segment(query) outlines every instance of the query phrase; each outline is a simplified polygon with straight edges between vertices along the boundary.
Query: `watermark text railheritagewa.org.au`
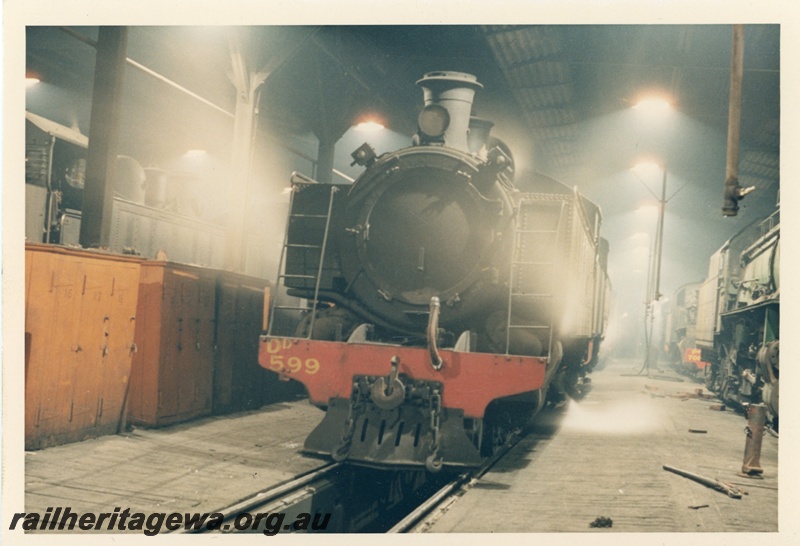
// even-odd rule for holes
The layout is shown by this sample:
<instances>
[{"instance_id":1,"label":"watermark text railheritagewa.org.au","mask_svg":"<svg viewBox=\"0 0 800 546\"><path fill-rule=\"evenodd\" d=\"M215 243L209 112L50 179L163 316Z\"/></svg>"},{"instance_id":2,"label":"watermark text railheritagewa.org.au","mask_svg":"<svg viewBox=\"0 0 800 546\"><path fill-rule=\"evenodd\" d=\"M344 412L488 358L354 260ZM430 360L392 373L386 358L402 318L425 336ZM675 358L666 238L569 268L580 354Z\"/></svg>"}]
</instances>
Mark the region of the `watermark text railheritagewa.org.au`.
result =
<instances>
[{"instance_id":1,"label":"watermark text railheritagewa.org.au","mask_svg":"<svg viewBox=\"0 0 800 546\"><path fill-rule=\"evenodd\" d=\"M80 513L72 512L70 507L49 507L45 512L15 513L9 526L10 531L19 528L28 531L72 531L76 530L105 532L124 531L140 531L149 536L154 536L163 531L249 531L261 530L265 535L272 536L281 531L324 531L330 522L331 513L317 514L301 513L291 520L286 521L286 514L278 512L253 514L242 512L226 520L224 515L218 512L204 513L151 513L133 512L128 508L122 509L118 506L111 512L94 513L90 512Z\"/></svg>"}]
</instances>

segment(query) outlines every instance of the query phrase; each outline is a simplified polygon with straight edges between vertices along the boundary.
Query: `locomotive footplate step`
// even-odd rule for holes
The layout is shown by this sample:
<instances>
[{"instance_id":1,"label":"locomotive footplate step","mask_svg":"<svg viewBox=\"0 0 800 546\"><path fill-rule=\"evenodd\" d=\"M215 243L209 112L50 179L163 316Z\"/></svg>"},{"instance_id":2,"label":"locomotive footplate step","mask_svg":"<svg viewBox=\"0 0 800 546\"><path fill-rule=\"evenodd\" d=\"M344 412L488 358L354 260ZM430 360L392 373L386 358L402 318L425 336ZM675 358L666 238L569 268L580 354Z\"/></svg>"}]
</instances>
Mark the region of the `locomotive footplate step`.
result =
<instances>
[{"instance_id":1,"label":"locomotive footplate step","mask_svg":"<svg viewBox=\"0 0 800 546\"><path fill-rule=\"evenodd\" d=\"M654 398L646 388L649 378L622 375L641 361L612 359L593 374L593 391L579 402L571 401L561 408L540 414L528 428L528 434L500 461L483 478L444 511L416 530L431 532L778 532L778 438L765 434L760 456L764 480L753 480L739 475L746 441L746 418L738 413L709 411L715 400L670 396L688 390L685 384L658 385L666 396ZM737 487L742 493L742 499L733 498L697 483L663 470L665 463ZM613 519L613 527L606 529L589 526L600 516ZM689 432L702 423L703 435ZM711 509L697 510L692 507L707 506Z\"/></svg>"}]
</instances>

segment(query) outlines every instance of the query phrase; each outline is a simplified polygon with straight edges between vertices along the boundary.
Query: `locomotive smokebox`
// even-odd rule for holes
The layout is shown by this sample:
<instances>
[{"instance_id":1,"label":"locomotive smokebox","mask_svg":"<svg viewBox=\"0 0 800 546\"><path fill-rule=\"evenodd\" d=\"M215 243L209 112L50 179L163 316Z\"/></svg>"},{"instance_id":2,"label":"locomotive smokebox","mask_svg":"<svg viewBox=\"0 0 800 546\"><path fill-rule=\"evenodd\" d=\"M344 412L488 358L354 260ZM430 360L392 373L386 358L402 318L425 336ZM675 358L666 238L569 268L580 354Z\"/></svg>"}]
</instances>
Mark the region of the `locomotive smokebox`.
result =
<instances>
[{"instance_id":1,"label":"locomotive smokebox","mask_svg":"<svg viewBox=\"0 0 800 546\"><path fill-rule=\"evenodd\" d=\"M416 83L423 89L425 107L419 117L420 143L424 145L437 144L469 153L468 134L471 110L475 92L483 87L472 74L440 71L428 73Z\"/></svg>"}]
</instances>

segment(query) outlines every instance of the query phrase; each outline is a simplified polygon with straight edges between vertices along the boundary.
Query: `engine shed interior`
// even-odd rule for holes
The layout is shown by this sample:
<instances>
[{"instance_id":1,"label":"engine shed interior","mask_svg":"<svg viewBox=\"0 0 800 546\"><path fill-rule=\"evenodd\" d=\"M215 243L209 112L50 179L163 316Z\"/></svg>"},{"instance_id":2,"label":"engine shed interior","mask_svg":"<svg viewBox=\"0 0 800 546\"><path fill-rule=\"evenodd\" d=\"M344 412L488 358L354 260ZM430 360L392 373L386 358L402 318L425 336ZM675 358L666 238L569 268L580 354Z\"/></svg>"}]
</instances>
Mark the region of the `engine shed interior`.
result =
<instances>
[{"instance_id":1,"label":"engine shed interior","mask_svg":"<svg viewBox=\"0 0 800 546\"><path fill-rule=\"evenodd\" d=\"M329 514L336 532L383 532L398 526L391 509L413 513L452 476L453 502L415 520L416 532L523 532L596 531L661 532L787 532L787 475L778 501L781 170L786 170L787 98L795 92L787 45L798 46L780 2L764 2L764 14L734 3L723 24L709 14L665 18L667 6L636 8L635 23L522 13L519 24L470 24L448 17L352 23L348 17L234 17L247 3L231 0L228 14L206 6L199 17L160 16L141 25L125 7L117 24L68 24L77 18L36 13L47 1L12 1L7 9L3 207L3 400L4 460L21 460L25 470L12 485L13 513L42 513L71 501L74 510L110 512L129 489L132 511L232 509L254 486L261 491L306 479L329 463L348 470L308 489L281 513ZM9 532L55 530L23 515ZM504 516L520 519L524 507L542 511L541 521L498 524ZM229 472L230 479L217 489L213 479L188 473ZM137 441L126 470L123 440ZM792 425L790 396L784 421ZM97 501L79 491L101 491Z\"/></svg>"}]
</instances>

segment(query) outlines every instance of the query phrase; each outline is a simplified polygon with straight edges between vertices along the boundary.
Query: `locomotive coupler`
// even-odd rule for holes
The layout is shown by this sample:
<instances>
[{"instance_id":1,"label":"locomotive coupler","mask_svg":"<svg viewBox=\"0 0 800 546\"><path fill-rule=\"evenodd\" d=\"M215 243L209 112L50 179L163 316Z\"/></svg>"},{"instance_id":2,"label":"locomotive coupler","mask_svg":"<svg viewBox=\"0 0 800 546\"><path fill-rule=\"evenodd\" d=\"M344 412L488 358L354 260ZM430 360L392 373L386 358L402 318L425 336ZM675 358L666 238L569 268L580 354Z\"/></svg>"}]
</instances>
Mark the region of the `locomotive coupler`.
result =
<instances>
[{"instance_id":1,"label":"locomotive coupler","mask_svg":"<svg viewBox=\"0 0 800 546\"><path fill-rule=\"evenodd\" d=\"M405 386L398 376L399 357L393 356L391 360L391 369L387 378L381 377L376 379L371 388L371 398L375 405L384 410L392 410L400 406L405 399Z\"/></svg>"}]
</instances>

